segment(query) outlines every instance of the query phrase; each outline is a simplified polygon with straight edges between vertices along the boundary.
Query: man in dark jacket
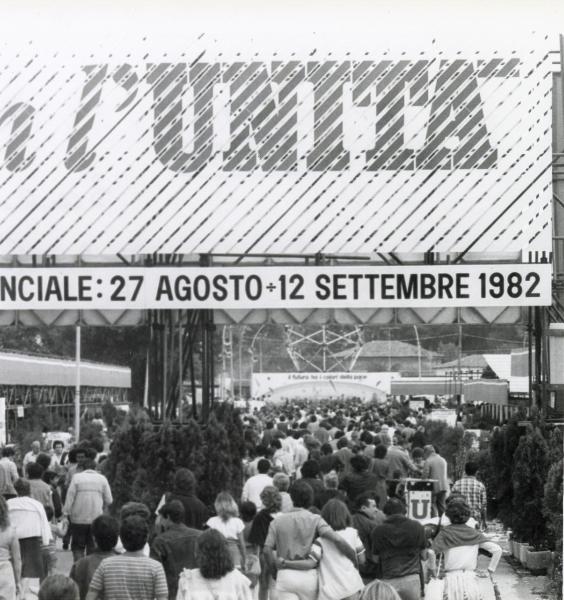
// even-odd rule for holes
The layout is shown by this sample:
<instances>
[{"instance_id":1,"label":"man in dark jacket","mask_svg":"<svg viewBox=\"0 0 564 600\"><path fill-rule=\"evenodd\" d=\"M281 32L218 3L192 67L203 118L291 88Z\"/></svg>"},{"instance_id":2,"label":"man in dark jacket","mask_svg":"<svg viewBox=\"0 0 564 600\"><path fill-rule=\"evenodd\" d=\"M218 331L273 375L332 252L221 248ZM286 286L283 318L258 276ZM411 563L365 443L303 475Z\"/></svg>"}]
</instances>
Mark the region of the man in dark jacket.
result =
<instances>
[{"instance_id":1,"label":"man in dark jacket","mask_svg":"<svg viewBox=\"0 0 564 600\"><path fill-rule=\"evenodd\" d=\"M371 536L371 543L372 553L379 556L382 572L382 579L394 587L400 596L402 600L421 600L421 585L420 581L421 561L426 545L426 541L424 528L418 521L410 519L406 516L407 510L405 504L399 498L390 498L384 506L385 522L373 529Z\"/></svg>"},{"instance_id":2,"label":"man in dark jacket","mask_svg":"<svg viewBox=\"0 0 564 600\"><path fill-rule=\"evenodd\" d=\"M376 494L370 490L357 496L352 517L353 521L353 526L358 532L360 538L366 551L366 560L364 564L360 566L359 571L366 583L382 576L378 562L374 560L371 550L371 537L373 530L384 522L386 517L383 512L378 509L379 500Z\"/></svg>"},{"instance_id":3,"label":"man in dark jacket","mask_svg":"<svg viewBox=\"0 0 564 600\"><path fill-rule=\"evenodd\" d=\"M175 600L177 594L179 577L183 569L192 569L197 567L196 557L198 539L202 532L198 530L188 527L184 524L185 516L184 508L181 502L177 500L172 500L160 508L159 513L164 531L154 539L151 545L151 557L160 562L163 566L166 576L170 600Z\"/></svg>"}]
</instances>

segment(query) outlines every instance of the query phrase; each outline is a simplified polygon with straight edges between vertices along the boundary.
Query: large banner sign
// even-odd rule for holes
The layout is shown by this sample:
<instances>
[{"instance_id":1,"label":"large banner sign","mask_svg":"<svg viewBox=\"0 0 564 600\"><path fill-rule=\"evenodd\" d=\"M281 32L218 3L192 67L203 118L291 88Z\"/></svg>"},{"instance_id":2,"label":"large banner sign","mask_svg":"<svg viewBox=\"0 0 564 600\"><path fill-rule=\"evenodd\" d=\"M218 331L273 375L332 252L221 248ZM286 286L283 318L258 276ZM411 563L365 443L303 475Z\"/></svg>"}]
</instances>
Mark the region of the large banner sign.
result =
<instances>
[{"instance_id":1,"label":"large banner sign","mask_svg":"<svg viewBox=\"0 0 564 600\"><path fill-rule=\"evenodd\" d=\"M369 266L325 267L228 267L196 268L192 267L124 268L14 268L0 269L0 304L3 309L206 309L269 308L329 308L434 307L551 305L551 265L500 264L492 265L404 266L399 269Z\"/></svg>"},{"instance_id":2,"label":"large banner sign","mask_svg":"<svg viewBox=\"0 0 564 600\"><path fill-rule=\"evenodd\" d=\"M390 45L373 36L348 36L345 41L313 34L293 36L284 31L257 40L252 34L210 35L205 32L190 33L188 22L186 35L156 43L150 37L128 38L112 47L75 48L53 40L49 48L28 42L2 49L0 76L0 133L4 145L1 157L0 254L278 253L471 252L523 252L524 260L536 260L550 251L551 175L551 73L543 41L533 38L516 51L493 47L453 48L435 40L406 49L401 35Z\"/></svg>"}]
</instances>

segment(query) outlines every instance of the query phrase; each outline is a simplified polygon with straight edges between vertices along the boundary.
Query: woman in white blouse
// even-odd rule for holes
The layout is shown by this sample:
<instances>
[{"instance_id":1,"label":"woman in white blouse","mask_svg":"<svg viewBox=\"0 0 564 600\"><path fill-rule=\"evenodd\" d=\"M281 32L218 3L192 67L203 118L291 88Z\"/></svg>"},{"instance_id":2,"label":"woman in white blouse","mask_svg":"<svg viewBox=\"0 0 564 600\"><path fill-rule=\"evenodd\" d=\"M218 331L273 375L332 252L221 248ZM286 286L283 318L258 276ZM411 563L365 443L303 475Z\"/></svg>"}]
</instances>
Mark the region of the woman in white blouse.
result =
<instances>
[{"instance_id":1,"label":"woman in white blouse","mask_svg":"<svg viewBox=\"0 0 564 600\"><path fill-rule=\"evenodd\" d=\"M476 572L479 549L484 549L492 555L487 569L491 573L495 572L502 553L500 546L492 542L478 530L469 527L466 523L470 517L471 512L469 507L462 499L450 502L445 513L451 524L441 529L433 541L433 548L435 552L444 554L445 583L444 588L444 598L450 600L480 600L481 597Z\"/></svg>"},{"instance_id":2,"label":"woman in white blouse","mask_svg":"<svg viewBox=\"0 0 564 600\"><path fill-rule=\"evenodd\" d=\"M234 568L233 560L225 538L222 533L214 529L209 529L202 533L198 541L198 569L185 569L180 576L177 600L252 600L251 582L239 570Z\"/></svg>"}]
</instances>

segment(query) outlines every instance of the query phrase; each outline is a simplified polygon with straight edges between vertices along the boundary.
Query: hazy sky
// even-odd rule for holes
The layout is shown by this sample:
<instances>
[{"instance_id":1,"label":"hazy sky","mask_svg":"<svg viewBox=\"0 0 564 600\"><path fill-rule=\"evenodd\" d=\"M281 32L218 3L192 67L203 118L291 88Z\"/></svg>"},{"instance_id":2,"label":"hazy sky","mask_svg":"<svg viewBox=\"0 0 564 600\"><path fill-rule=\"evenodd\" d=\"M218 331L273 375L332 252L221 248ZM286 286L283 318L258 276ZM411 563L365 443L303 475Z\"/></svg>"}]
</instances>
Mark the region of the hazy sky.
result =
<instances>
[{"instance_id":1,"label":"hazy sky","mask_svg":"<svg viewBox=\"0 0 564 600\"><path fill-rule=\"evenodd\" d=\"M101 1L75 0L0 0L0 31L18 40L32 33L43 36L71 38L74 34L100 36L131 30L174 33L191 29L194 25L212 27L222 30L282 30L290 37L303 29L333 30L340 35L350 35L361 29L383 34L392 30L406 37L446 32L455 35L480 39L482 35L491 35L497 38L508 37L518 41L520 33L533 30L554 34L564 32L564 0L467 0L463 1L365 0L334 1L330 0L236 0L105 0Z\"/></svg>"}]
</instances>

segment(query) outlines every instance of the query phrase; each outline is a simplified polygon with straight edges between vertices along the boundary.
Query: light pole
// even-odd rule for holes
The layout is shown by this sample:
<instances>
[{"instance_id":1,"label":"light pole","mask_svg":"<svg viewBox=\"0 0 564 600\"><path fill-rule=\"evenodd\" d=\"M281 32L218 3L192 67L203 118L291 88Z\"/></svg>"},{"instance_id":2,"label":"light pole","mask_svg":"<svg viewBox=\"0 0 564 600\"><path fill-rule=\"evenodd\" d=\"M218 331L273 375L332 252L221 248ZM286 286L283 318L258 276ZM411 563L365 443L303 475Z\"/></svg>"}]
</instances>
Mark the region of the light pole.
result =
<instances>
[{"instance_id":1,"label":"light pole","mask_svg":"<svg viewBox=\"0 0 564 600\"><path fill-rule=\"evenodd\" d=\"M414 327L417 342L418 350L418 365L419 379L421 380L422 376L421 363L421 349L419 337L417 327L415 324Z\"/></svg>"},{"instance_id":2,"label":"light pole","mask_svg":"<svg viewBox=\"0 0 564 600\"><path fill-rule=\"evenodd\" d=\"M74 406L75 410L74 420L75 436L75 441L78 442L80 438L80 394L81 382L80 371L81 349L81 329L80 325L76 325L76 332L75 359L76 370Z\"/></svg>"},{"instance_id":3,"label":"light pole","mask_svg":"<svg viewBox=\"0 0 564 600\"><path fill-rule=\"evenodd\" d=\"M261 331L265 326L267 324L262 324L257 331L253 337L249 348L250 358L251 358L250 363L250 387L252 391L253 376L254 372L254 345ZM259 364L259 369L262 370L262 359ZM260 348L259 352L259 356L261 359L262 348Z\"/></svg>"}]
</instances>

